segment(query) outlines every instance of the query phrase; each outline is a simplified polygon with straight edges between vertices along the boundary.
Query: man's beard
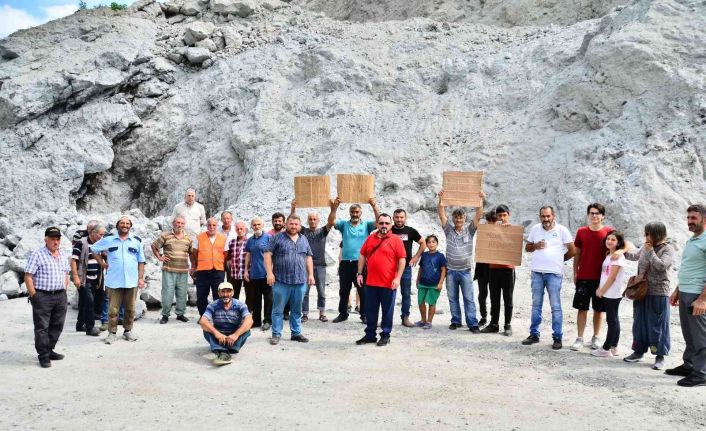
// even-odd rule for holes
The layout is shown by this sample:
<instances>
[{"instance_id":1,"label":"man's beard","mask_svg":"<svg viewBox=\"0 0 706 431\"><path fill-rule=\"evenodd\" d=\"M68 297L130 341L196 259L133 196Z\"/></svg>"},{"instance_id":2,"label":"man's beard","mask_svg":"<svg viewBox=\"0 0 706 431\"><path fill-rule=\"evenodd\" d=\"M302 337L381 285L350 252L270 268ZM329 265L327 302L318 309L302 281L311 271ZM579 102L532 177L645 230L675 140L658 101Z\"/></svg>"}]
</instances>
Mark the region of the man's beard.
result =
<instances>
[{"instance_id":1,"label":"man's beard","mask_svg":"<svg viewBox=\"0 0 706 431\"><path fill-rule=\"evenodd\" d=\"M256 237L260 237L263 233L263 232L260 228L259 230L255 230L253 231L253 235Z\"/></svg>"},{"instance_id":2,"label":"man's beard","mask_svg":"<svg viewBox=\"0 0 706 431\"><path fill-rule=\"evenodd\" d=\"M222 299L223 303L227 304L231 302L232 300L232 298L228 297L222 297L224 298L220 298Z\"/></svg>"}]
</instances>

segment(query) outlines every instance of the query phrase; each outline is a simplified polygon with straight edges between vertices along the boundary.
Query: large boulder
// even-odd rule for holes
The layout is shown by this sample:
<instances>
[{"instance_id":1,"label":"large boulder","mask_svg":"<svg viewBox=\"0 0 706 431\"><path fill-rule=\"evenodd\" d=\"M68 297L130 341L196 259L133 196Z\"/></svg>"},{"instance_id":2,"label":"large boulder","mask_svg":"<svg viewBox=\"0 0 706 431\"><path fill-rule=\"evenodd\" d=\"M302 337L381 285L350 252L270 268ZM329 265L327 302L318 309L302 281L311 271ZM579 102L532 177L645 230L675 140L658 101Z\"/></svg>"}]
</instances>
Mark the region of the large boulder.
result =
<instances>
[{"instance_id":1,"label":"large boulder","mask_svg":"<svg viewBox=\"0 0 706 431\"><path fill-rule=\"evenodd\" d=\"M206 48L198 47L191 47L186 50L185 55L189 62L193 64L200 64L209 59L212 53Z\"/></svg>"},{"instance_id":2,"label":"large boulder","mask_svg":"<svg viewBox=\"0 0 706 431\"><path fill-rule=\"evenodd\" d=\"M213 12L225 15L228 14L237 15L243 18L247 17L253 13L257 7L257 2L254 0L212 0L211 5L211 9Z\"/></svg>"},{"instance_id":3,"label":"large boulder","mask_svg":"<svg viewBox=\"0 0 706 431\"><path fill-rule=\"evenodd\" d=\"M187 25L185 33L183 40L187 45L192 46L197 42L205 39L211 36L215 29L215 25L210 22L197 21Z\"/></svg>"},{"instance_id":4,"label":"large boulder","mask_svg":"<svg viewBox=\"0 0 706 431\"><path fill-rule=\"evenodd\" d=\"M23 293L20 287L19 279L17 273L11 271L3 273L0 277L0 293L4 294L11 298L19 296Z\"/></svg>"}]
</instances>

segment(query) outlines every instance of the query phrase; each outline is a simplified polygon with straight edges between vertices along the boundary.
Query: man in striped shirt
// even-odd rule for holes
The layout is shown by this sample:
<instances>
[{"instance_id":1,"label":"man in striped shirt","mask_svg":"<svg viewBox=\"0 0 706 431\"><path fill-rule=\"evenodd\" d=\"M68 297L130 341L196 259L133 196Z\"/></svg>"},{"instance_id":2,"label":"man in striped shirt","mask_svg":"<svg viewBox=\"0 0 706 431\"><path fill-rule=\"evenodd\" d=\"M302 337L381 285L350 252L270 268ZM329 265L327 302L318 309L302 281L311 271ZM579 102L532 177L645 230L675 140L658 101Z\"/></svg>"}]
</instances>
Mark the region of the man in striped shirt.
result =
<instances>
[{"instance_id":1,"label":"man in striped shirt","mask_svg":"<svg viewBox=\"0 0 706 431\"><path fill-rule=\"evenodd\" d=\"M459 299L459 289L463 298L466 324L471 332L480 333L476 312L473 285L473 279L471 273L473 258L473 240L480 218L483 213L482 201L485 197L484 193L480 191L481 206L476 209L474 218L470 223L466 222L467 218L465 209L459 208L455 209L452 214L452 224L448 220L446 213L446 208L443 202L444 191L439 191L438 215L447 240L446 248L447 268L446 284L451 313L451 322L449 329L456 329L462 327L461 310Z\"/></svg>"},{"instance_id":2,"label":"man in striped shirt","mask_svg":"<svg viewBox=\"0 0 706 431\"><path fill-rule=\"evenodd\" d=\"M76 331L82 331L91 336L98 336L101 331L95 327L95 300L103 301L102 286L102 270L98 262L90 251L90 246L98 241L104 236L106 229L99 221L88 226L88 234L74 243L71 262L71 266L74 284L78 290L79 298L79 309L76 326Z\"/></svg>"},{"instance_id":3,"label":"man in striped shirt","mask_svg":"<svg viewBox=\"0 0 706 431\"><path fill-rule=\"evenodd\" d=\"M238 353L250 335L250 330L253 324L253 319L246 305L233 297L233 286L227 282L223 282L218 287L219 298L208 305L199 323L203 330L204 336L209 343L211 350L215 355L213 364L218 366L232 363L231 354Z\"/></svg>"},{"instance_id":4,"label":"man in striped shirt","mask_svg":"<svg viewBox=\"0 0 706 431\"><path fill-rule=\"evenodd\" d=\"M66 290L68 286L70 269L68 256L60 250L61 232L56 226L45 229L45 246L31 253L25 267L24 283L27 288L33 312L35 347L41 367L46 368L51 367L51 360L61 360L65 356L54 351L56 345L63 329L67 308L67 301Z\"/></svg>"},{"instance_id":5,"label":"man in striped shirt","mask_svg":"<svg viewBox=\"0 0 706 431\"><path fill-rule=\"evenodd\" d=\"M162 316L159 324L167 324L173 302L176 295L176 319L183 322L190 321L185 315L186 307L189 264L189 258L192 251L192 239L185 232L186 219L179 215L172 220L172 232L163 232L151 245L154 256L163 263L161 299L162 305ZM164 253L160 253L160 248Z\"/></svg>"}]
</instances>

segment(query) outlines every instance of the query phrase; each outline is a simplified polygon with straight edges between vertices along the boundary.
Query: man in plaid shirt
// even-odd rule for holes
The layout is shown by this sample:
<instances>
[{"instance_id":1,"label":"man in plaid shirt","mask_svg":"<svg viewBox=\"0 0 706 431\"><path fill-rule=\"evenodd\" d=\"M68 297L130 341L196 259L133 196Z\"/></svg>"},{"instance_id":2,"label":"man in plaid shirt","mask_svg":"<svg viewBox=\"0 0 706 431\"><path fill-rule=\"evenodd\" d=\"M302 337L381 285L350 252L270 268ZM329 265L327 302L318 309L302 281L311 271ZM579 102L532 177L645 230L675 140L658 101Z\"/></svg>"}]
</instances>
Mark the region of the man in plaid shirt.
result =
<instances>
[{"instance_id":1,"label":"man in plaid shirt","mask_svg":"<svg viewBox=\"0 0 706 431\"><path fill-rule=\"evenodd\" d=\"M56 226L45 229L45 246L31 253L27 261L24 279L29 295L29 300L32 305L35 337L35 346L41 368L51 367L51 360L61 360L65 356L54 351L56 345L63 329L67 308L67 301L66 290L68 286L70 269L68 255L60 250L61 232Z\"/></svg>"},{"instance_id":2,"label":"man in plaid shirt","mask_svg":"<svg viewBox=\"0 0 706 431\"><path fill-rule=\"evenodd\" d=\"M227 254L226 259L228 263L228 270L226 273L226 280L233 286L235 299L239 299L240 293L243 283L245 264L245 245L247 241L247 227L246 223L242 221L238 221L235 226L235 230L236 234L235 238L231 237L227 247Z\"/></svg>"}]
</instances>

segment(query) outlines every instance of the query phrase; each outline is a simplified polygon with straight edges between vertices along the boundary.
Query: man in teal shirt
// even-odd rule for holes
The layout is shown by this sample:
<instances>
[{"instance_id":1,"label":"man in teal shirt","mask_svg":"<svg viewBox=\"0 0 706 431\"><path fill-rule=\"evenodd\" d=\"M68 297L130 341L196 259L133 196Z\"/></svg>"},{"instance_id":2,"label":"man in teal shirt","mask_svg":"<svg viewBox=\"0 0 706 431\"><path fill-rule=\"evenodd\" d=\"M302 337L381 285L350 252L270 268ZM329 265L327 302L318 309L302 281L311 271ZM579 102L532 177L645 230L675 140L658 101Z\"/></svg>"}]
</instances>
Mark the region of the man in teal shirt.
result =
<instances>
[{"instance_id":1,"label":"man in teal shirt","mask_svg":"<svg viewBox=\"0 0 706 431\"><path fill-rule=\"evenodd\" d=\"M341 232L342 240L342 256L339 266L339 314L332 322L337 323L348 320L348 299L353 284L357 288L362 305L364 302L364 294L362 286L358 285L357 280L358 261L360 249L371 232L375 230L375 221L361 221L362 209L360 205L354 204L349 207L350 220L335 220L336 212L341 202L338 196L332 204L328 222ZM374 198L370 198L368 202L372 207L376 221L379 216L379 210ZM364 307L360 306L361 322L366 323L364 311Z\"/></svg>"},{"instance_id":2,"label":"man in teal shirt","mask_svg":"<svg viewBox=\"0 0 706 431\"><path fill-rule=\"evenodd\" d=\"M687 242L683 251L682 260L678 275L679 285L669 300L673 306L678 305L682 331L686 346L683 355L683 365L665 371L667 375L683 376L676 384L687 387L700 386L706 385L706 237L706 205L700 204L695 204L688 207L687 212L687 222L689 231L694 234Z\"/></svg>"}]
</instances>

